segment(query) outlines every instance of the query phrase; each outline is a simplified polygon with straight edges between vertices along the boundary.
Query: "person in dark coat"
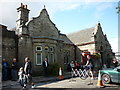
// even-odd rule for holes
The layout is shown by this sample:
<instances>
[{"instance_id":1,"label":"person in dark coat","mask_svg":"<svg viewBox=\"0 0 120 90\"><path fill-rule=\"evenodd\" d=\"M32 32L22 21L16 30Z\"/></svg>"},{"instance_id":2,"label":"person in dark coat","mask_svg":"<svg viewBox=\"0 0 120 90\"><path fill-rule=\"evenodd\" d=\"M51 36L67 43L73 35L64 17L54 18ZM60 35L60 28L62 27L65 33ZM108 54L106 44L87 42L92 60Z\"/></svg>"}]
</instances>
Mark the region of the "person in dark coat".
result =
<instances>
[{"instance_id":1,"label":"person in dark coat","mask_svg":"<svg viewBox=\"0 0 120 90\"><path fill-rule=\"evenodd\" d=\"M13 58L12 66L11 67L11 71L12 81L16 81L17 79L18 66L18 64L16 58Z\"/></svg>"},{"instance_id":2,"label":"person in dark coat","mask_svg":"<svg viewBox=\"0 0 120 90\"><path fill-rule=\"evenodd\" d=\"M28 57L26 57L25 60L24 68L25 78L25 86L23 87L26 87L26 85L29 80L29 76L31 76L31 63Z\"/></svg>"},{"instance_id":3,"label":"person in dark coat","mask_svg":"<svg viewBox=\"0 0 120 90\"><path fill-rule=\"evenodd\" d=\"M45 60L43 62L44 74L46 76L48 76L48 68L49 64L48 66L48 61L46 57Z\"/></svg>"},{"instance_id":4,"label":"person in dark coat","mask_svg":"<svg viewBox=\"0 0 120 90\"><path fill-rule=\"evenodd\" d=\"M7 59L3 59L2 64L2 80L5 81L8 79L8 75L7 77L8 71L8 64L6 60Z\"/></svg>"}]
</instances>

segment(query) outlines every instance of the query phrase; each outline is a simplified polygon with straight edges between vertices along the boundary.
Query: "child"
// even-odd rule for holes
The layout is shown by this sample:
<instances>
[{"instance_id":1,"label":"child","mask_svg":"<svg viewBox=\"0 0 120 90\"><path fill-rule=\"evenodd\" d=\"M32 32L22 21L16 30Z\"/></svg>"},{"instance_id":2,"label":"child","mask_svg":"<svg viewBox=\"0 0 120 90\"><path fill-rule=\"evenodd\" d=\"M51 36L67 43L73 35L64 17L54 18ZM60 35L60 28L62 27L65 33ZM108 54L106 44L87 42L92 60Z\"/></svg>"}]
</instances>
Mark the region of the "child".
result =
<instances>
[{"instance_id":1,"label":"child","mask_svg":"<svg viewBox=\"0 0 120 90\"><path fill-rule=\"evenodd\" d=\"M19 82L22 87L25 88L24 85L24 79L25 75L23 71L23 67L22 66L19 70L18 74L19 76Z\"/></svg>"}]
</instances>

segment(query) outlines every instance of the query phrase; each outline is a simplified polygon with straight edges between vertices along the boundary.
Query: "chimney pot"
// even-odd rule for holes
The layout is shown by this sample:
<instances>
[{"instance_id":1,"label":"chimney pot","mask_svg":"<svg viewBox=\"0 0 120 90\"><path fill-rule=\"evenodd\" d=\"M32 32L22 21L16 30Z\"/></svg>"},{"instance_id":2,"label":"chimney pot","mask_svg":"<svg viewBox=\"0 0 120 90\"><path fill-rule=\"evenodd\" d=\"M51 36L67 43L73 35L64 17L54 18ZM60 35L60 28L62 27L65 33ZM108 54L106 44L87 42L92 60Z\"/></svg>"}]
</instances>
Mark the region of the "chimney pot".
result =
<instances>
[{"instance_id":1,"label":"chimney pot","mask_svg":"<svg viewBox=\"0 0 120 90\"><path fill-rule=\"evenodd\" d=\"M26 10L27 9L27 5L25 5Z\"/></svg>"},{"instance_id":2,"label":"chimney pot","mask_svg":"<svg viewBox=\"0 0 120 90\"><path fill-rule=\"evenodd\" d=\"M21 3L21 7L23 7L23 3Z\"/></svg>"}]
</instances>

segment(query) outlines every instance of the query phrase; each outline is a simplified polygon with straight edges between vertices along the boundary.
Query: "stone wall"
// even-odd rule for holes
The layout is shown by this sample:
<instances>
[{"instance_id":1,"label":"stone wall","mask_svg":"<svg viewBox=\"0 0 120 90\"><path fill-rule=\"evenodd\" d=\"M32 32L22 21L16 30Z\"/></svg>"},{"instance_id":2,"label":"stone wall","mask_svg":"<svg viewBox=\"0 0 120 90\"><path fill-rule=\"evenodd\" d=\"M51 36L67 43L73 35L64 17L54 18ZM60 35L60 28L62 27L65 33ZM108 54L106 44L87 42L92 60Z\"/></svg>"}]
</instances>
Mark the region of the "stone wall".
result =
<instances>
[{"instance_id":1,"label":"stone wall","mask_svg":"<svg viewBox=\"0 0 120 90\"><path fill-rule=\"evenodd\" d=\"M8 28L5 26L1 26L2 28L2 58L5 58L8 62L9 63L11 64L13 58L18 58L17 51L17 47L18 49L17 45L18 43L17 36L16 36L14 31L10 31L6 29Z\"/></svg>"}]
</instances>

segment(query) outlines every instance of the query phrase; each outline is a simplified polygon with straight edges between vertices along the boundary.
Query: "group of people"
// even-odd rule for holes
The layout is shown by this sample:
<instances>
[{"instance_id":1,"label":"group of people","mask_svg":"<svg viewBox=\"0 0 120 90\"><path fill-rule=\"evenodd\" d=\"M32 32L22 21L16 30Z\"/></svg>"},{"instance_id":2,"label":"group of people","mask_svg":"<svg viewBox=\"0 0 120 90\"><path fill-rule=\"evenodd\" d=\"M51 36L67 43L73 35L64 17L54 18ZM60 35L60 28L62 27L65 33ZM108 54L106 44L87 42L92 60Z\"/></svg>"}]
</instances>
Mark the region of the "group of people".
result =
<instances>
[{"instance_id":1,"label":"group of people","mask_svg":"<svg viewBox=\"0 0 120 90\"><path fill-rule=\"evenodd\" d=\"M31 85L33 89L35 85L34 84L32 80L32 67L30 59L27 57L26 57L24 61L25 62L23 66L24 67L21 67L19 66L17 61L16 58L13 58L12 63L13 64L9 65L6 59L3 59L2 64L2 80L5 81L9 79L11 79L13 81L17 81L18 79L18 81L22 87L22 88L26 88L28 81ZM47 58L45 58L42 64L43 65L44 73L45 76L48 76L48 66L49 66Z\"/></svg>"},{"instance_id":2,"label":"group of people","mask_svg":"<svg viewBox=\"0 0 120 90\"><path fill-rule=\"evenodd\" d=\"M24 67L20 67L20 69L17 61L16 58L13 58L13 61L11 65L11 69L9 71L8 67L10 67L6 59L3 59L2 64L2 80L4 81L8 80L8 77L11 76L11 80L13 81L17 81L18 79L18 81L23 88L26 88L26 86L28 82L32 84L32 88L34 84L32 81L32 75L31 77L32 72L32 68L30 59L27 57L25 59ZM12 75L9 74L10 72L11 74ZM19 76L19 80L18 78Z\"/></svg>"},{"instance_id":3,"label":"group of people","mask_svg":"<svg viewBox=\"0 0 120 90\"><path fill-rule=\"evenodd\" d=\"M5 81L9 79L13 80L11 81L16 81L17 80L17 76L18 64L16 58L13 58L12 64L10 66L5 58L4 60L3 58L2 65L2 80Z\"/></svg>"},{"instance_id":4,"label":"group of people","mask_svg":"<svg viewBox=\"0 0 120 90\"><path fill-rule=\"evenodd\" d=\"M74 62L75 61L71 61L71 62L68 66L68 71L71 71L77 69L77 70L85 68L88 69L86 70L90 72L92 77L91 78L93 81L94 79L94 73L93 72L94 68L93 59L92 60L91 55L87 55L87 59L88 59L85 65L83 67L81 64L76 61Z\"/></svg>"}]
</instances>

